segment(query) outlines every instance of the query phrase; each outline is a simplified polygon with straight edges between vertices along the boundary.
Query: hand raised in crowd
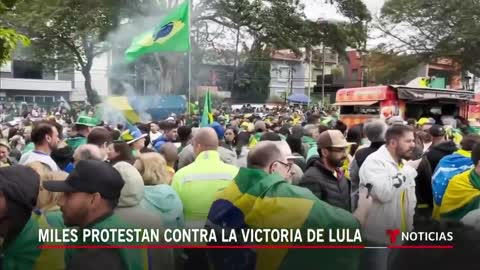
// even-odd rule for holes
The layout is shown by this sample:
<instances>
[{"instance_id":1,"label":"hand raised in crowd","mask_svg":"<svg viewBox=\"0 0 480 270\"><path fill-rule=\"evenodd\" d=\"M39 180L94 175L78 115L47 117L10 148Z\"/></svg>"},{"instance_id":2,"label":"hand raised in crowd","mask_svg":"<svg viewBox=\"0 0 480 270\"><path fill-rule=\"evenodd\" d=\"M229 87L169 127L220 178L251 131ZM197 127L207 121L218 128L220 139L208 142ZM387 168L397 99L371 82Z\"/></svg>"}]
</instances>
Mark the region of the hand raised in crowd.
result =
<instances>
[{"instance_id":1,"label":"hand raised in crowd","mask_svg":"<svg viewBox=\"0 0 480 270\"><path fill-rule=\"evenodd\" d=\"M358 208L357 209L353 214L355 218L359 221L362 226L365 225L367 219L368 213L373 204L373 200L372 196L368 193L368 191L366 187L360 187L359 192Z\"/></svg>"}]
</instances>

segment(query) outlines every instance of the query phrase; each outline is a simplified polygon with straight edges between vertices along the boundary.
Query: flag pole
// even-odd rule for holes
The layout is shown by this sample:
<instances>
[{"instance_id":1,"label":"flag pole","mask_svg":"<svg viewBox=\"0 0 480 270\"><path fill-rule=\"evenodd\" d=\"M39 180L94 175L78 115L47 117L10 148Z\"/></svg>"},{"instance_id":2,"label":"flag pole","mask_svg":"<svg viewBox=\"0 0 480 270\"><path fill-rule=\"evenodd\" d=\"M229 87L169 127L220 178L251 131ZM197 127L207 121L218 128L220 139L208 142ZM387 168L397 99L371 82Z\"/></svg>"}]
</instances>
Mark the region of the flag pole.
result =
<instances>
[{"instance_id":1,"label":"flag pole","mask_svg":"<svg viewBox=\"0 0 480 270\"><path fill-rule=\"evenodd\" d=\"M187 0L188 2L188 18L189 22L188 27L189 27L188 31L189 35L189 42L188 61L188 105L187 103L188 109L188 114L191 115L191 101L192 81L192 50L190 37L191 29L191 15L192 17L191 10L192 0Z\"/></svg>"}]
</instances>

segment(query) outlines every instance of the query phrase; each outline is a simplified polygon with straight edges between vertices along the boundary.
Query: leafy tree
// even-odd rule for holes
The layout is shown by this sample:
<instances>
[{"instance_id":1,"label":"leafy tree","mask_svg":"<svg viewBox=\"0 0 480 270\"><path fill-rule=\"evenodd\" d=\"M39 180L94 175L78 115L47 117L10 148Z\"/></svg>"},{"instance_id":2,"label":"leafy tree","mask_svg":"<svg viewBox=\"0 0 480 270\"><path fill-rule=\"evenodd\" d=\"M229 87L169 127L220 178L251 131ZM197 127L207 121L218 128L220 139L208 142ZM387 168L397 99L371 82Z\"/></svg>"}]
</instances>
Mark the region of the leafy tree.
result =
<instances>
[{"instance_id":1,"label":"leafy tree","mask_svg":"<svg viewBox=\"0 0 480 270\"><path fill-rule=\"evenodd\" d=\"M391 53L387 53L379 50L374 50L368 54L367 60L369 69L369 81L373 81L376 84L405 84L409 82L405 80L411 79L415 77L419 61L419 57L415 55L403 55Z\"/></svg>"},{"instance_id":2,"label":"leafy tree","mask_svg":"<svg viewBox=\"0 0 480 270\"><path fill-rule=\"evenodd\" d=\"M364 23L371 18L363 2L356 0L342 0L328 1L332 4L336 4L340 12L349 18L349 22L335 23L324 21L311 21L306 18L304 11L305 7L300 1L283 0L271 1L264 1L258 0L252 1L214 0L210 6L214 11L204 16L199 16L198 20L212 21L226 27L233 29L236 33L235 52L235 65L237 61L238 49L241 30L254 40L250 47L243 43L243 53L247 62L239 68L239 76L234 75L235 82L232 97L240 99L249 99L256 96L260 100L265 100L269 93L269 61L272 51L276 49L290 49L298 55L301 55L301 48L311 48L323 44L332 48L336 51L343 54L347 46L355 47L364 43L366 36Z\"/></svg>"},{"instance_id":3,"label":"leafy tree","mask_svg":"<svg viewBox=\"0 0 480 270\"><path fill-rule=\"evenodd\" d=\"M440 1L420 0L387 0L382 9L382 14L376 26L392 41L388 44L392 52L401 52L414 53L426 59L433 59L441 57L447 57L457 61L465 70L469 70L480 76L480 38L478 34L480 30L480 0L444 0Z\"/></svg>"},{"instance_id":4,"label":"leafy tree","mask_svg":"<svg viewBox=\"0 0 480 270\"><path fill-rule=\"evenodd\" d=\"M28 34L33 41L34 58L43 63L46 68L59 70L75 68L80 71L85 79L85 88L88 99L91 104L99 103L98 95L92 86L91 70L94 58L110 49L110 45L106 41L107 34L119 24L121 3L113 0L67 0L63 1L49 0L20 0L13 15L9 18L17 29Z\"/></svg>"},{"instance_id":5,"label":"leafy tree","mask_svg":"<svg viewBox=\"0 0 480 270\"><path fill-rule=\"evenodd\" d=\"M12 58L12 53L20 42L23 46L27 46L30 44L30 40L25 36L18 33L13 29L8 26L8 22L3 20L2 18L5 13L5 16L7 12L12 12L16 2L16 0L0 0L0 65L4 64L8 60Z\"/></svg>"},{"instance_id":6,"label":"leafy tree","mask_svg":"<svg viewBox=\"0 0 480 270\"><path fill-rule=\"evenodd\" d=\"M232 98L237 101L246 102L263 102L269 97L270 91L269 87L270 83L270 63L269 59L271 54L269 49L262 49L261 47L257 47L248 53L249 58L245 62L239 69L239 75L235 83L234 90L232 93Z\"/></svg>"},{"instance_id":7,"label":"leafy tree","mask_svg":"<svg viewBox=\"0 0 480 270\"><path fill-rule=\"evenodd\" d=\"M334 48L339 52L344 52L346 46L354 46L363 43L364 37L364 28L363 23L370 18L367 9L360 0L336 0L332 2L344 14L351 20L345 23L334 23L323 21L316 22L307 20L304 13L304 7L299 1L283 0L272 1L256 0L200 0L194 2L192 9L192 36L193 90L197 85L197 73L194 71L199 69L201 64L214 55L219 56L213 62L233 64L234 68L232 96L242 99L267 96L269 92L269 81L270 55L273 49L290 49L300 54L300 48L316 46L323 43ZM187 82L187 62L180 60L187 58L180 54L159 54L155 53L144 57L135 63L137 72L141 72L144 68L151 70L160 92L171 92L179 88L186 89ZM137 10L138 14L152 15L152 4L132 1L130 10ZM180 2L173 0L168 1L158 1L162 7L172 8ZM229 47L224 45L227 38L226 33L232 33L233 40L227 40L234 44ZM159 15L163 14L169 10L159 8ZM131 23L135 25L135 15L131 15ZM184 81L180 84L173 82L176 78ZM219 38L224 41L218 43Z\"/></svg>"}]
</instances>

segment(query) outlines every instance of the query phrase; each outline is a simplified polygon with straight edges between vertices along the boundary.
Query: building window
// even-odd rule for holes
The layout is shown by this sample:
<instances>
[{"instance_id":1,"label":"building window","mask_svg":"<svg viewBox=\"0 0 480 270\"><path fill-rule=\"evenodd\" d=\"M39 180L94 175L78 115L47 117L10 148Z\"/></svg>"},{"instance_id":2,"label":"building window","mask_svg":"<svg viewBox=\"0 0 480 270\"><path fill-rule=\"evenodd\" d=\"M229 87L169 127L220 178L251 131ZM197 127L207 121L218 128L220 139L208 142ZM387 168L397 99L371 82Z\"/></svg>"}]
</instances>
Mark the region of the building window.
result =
<instances>
[{"instance_id":1,"label":"building window","mask_svg":"<svg viewBox=\"0 0 480 270\"><path fill-rule=\"evenodd\" d=\"M290 73L289 75L290 68L288 67L279 67L277 73L277 78L281 80L285 80L289 79L289 77Z\"/></svg>"},{"instance_id":2,"label":"building window","mask_svg":"<svg viewBox=\"0 0 480 270\"><path fill-rule=\"evenodd\" d=\"M330 63L335 63L335 65L338 61L338 54L336 53L331 50L327 49L325 55L325 62Z\"/></svg>"},{"instance_id":3,"label":"building window","mask_svg":"<svg viewBox=\"0 0 480 270\"><path fill-rule=\"evenodd\" d=\"M25 97L23 96L15 96L15 102L24 102L25 101Z\"/></svg>"},{"instance_id":4,"label":"building window","mask_svg":"<svg viewBox=\"0 0 480 270\"><path fill-rule=\"evenodd\" d=\"M359 81L358 74L358 69L352 69L352 77L351 81L354 82L355 82Z\"/></svg>"},{"instance_id":5,"label":"building window","mask_svg":"<svg viewBox=\"0 0 480 270\"><path fill-rule=\"evenodd\" d=\"M13 61L13 78L34 79L42 79L43 75L42 64L33 62L17 60Z\"/></svg>"},{"instance_id":6,"label":"building window","mask_svg":"<svg viewBox=\"0 0 480 270\"><path fill-rule=\"evenodd\" d=\"M34 97L32 96L25 96L25 102L30 103L34 103Z\"/></svg>"},{"instance_id":7,"label":"building window","mask_svg":"<svg viewBox=\"0 0 480 270\"><path fill-rule=\"evenodd\" d=\"M45 100L43 96L36 96L34 97L35 103L44 103Z\"/></svg>"},{"instance_id":8,"label":"building window","mask_svg":"<svg viewBox=\"0 0 480 270\"><path fill-rule=\"evenodd\" d=\"M50 96L46 96L48 97L45 97L45 103L49 104L54 103L54 97Z\"/></svg>"}]
</instances>

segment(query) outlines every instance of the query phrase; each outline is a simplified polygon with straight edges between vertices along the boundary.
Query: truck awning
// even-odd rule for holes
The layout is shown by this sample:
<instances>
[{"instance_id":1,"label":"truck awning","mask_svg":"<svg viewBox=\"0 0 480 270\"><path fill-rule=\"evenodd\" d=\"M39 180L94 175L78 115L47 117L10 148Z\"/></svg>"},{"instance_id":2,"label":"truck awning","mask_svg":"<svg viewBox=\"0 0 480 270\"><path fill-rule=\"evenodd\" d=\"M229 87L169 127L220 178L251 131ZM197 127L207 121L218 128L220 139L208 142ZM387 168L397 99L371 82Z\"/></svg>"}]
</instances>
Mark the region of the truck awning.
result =
<instances>
[{"instance_id":1,"label":"truck awning","mask_svg":"<svg viewBox=\"0 0 480 270\"><path fill-rule=\"evenodd\" d=\"M416 101L429 100L443 99L458 100L464 100L466 101L471 100L475 97L473 92L458 90L437 89L427 88L417 88L398 86L397 89L398 97L399 99Z\"/></svg>"},{"instance_id":2,"label":"truck awning","mask_svg":"<svg viewBox=\"0 0 480 270\"><path fill-rule=\"evenodd\" d=\"M353 101L349 102L340 102L332 104L332 105L339 106L370 106L379 102L380 101Z\"/></svg>"}]
</instances>

